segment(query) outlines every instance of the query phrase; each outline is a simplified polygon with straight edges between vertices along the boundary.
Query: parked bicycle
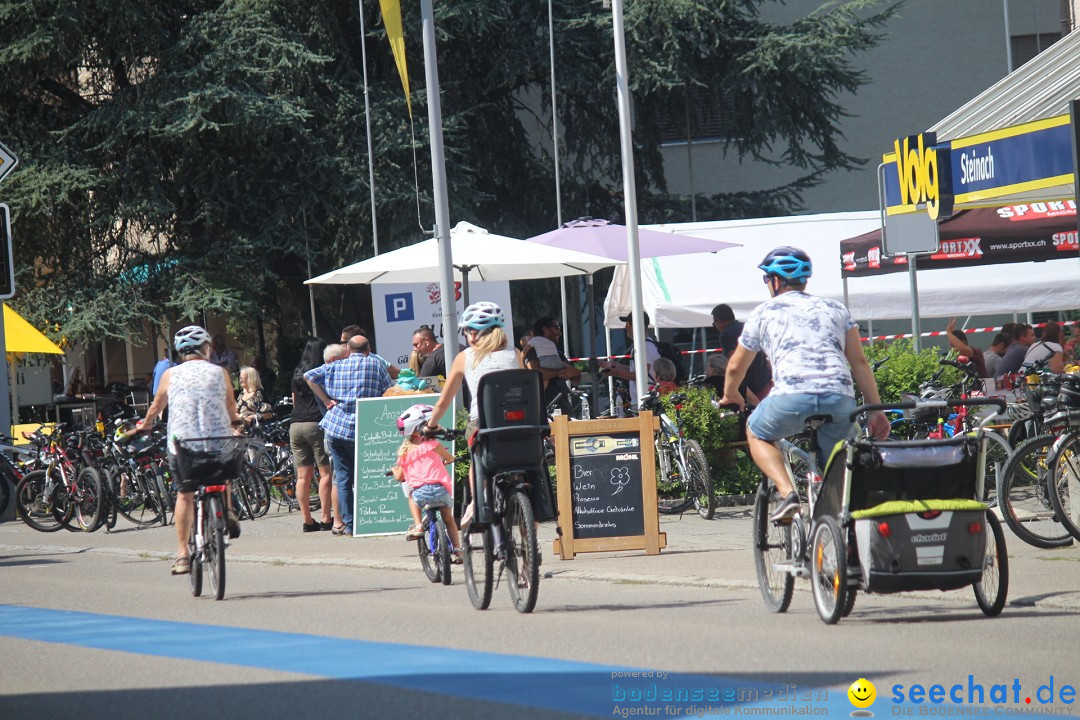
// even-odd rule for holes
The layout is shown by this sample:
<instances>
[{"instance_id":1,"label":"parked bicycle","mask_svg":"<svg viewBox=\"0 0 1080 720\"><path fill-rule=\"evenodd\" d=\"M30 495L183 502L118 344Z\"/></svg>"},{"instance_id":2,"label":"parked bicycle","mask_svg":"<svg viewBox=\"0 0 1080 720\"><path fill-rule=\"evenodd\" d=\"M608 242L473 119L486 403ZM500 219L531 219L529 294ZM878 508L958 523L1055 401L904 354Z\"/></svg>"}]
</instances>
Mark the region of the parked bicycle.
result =
<instances>
[{"instance_id":1,"label":"parked bicycle","mask_svg":"<svg viewBox=\"0 0 1080 720\"><path fill-rule=\"evenodd\" d=\"M1002 473L998 496L1002 517L1017 536L1034 547L1051 548L1071 545L1074 537L1066 521L1076 522L1070 513L1070 483L1074 482L1072 470L1076 448L1073 428L1080 410L1080 377L1065 375L1053 381L1061 390L1056 396L1045 396L1039 401L1043 434L1024 440L1014 450Z\"/></svg>"},{"instance_id":2,"label":"parked bicycle","mask_svg":"<svg viewBox=\"0 0 1080 720\"><path fill-rule=\"evenodd\" d=\"M673 393L669 396L674 410L674 421L665 411L659 395L655 390L645 395L640 404L640 409L652 411L659 419L660 426L655 438L657 477L658 511L665 514L680 514L693 506L702 518L711 520L715 511L715 501L711 471L703 449L698 441L685 437L681 416L686 397L683 393Z\"/></svg>"},{"instance_id":3,"label":"parked bicycle","mask_svg":"<svg viewBox=\"0 0 1080 720\"><path fill-rule=\"evenodd\" d=\"M45 464L44 468L24 475L16 487L16 504L19 515L31 528L42 532L55 532L63 527L91 531L100 526L102 485L99 473L92 467L78 468L65 449L63 435L64 425L56 425L48 436L41 430L24 434L38 449Z\"/></svg>"}]
</instances>

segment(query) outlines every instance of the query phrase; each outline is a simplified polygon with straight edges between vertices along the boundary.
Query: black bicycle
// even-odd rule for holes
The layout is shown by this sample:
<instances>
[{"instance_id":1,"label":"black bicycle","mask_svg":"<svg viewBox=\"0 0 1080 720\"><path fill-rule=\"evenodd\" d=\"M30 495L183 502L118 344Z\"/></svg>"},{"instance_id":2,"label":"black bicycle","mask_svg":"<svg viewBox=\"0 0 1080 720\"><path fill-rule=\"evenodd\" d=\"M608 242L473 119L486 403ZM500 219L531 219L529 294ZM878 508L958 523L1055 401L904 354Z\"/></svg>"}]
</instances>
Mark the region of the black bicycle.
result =
<instances>
[{"instance_id":1,"label":"black bicycle","mask_svg":"<svg viewBox=\"0 0 1080 720\"><path fill-rule=\"evenodd\" d=\"M226 581L225 550L228 544L228 524L227 483L239 473L246 441L242 438L230 436L182 440L177 441L176 462L181 481L199 481L199 486L195 499L195 516L188 542L188 554L190 566L189 584L193 597L202 595L202 575L205 568L209 577L210 587L217 601L224 598Z\"/></svg>"}]
</instances>

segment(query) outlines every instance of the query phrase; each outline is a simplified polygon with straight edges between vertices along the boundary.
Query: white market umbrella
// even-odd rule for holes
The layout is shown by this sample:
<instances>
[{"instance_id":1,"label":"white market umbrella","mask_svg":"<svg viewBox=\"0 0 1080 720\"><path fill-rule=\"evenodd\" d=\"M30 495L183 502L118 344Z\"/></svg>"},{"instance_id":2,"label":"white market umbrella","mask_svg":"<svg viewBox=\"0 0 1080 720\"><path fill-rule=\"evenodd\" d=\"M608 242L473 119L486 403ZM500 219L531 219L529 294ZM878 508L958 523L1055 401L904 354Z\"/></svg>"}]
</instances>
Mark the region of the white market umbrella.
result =
<instances>
[{"instance_id":1,"label":"white market umbrella","mask_svg":"<svg viewBox=\"0 0 1080 720\"><path fill-rule=\"evenodd\" d=\"M547 246L493 234L468 222L459 222L450 233L455 278L462 281L466 302L468 280L490 281L534 279L588 274L605 267L617 265L619 261L573 250ZM436 238L432 238L324 274L305 282L311 284L415 283L438 281L439 276L439 256Z\"/></svg>"}]
</instances>

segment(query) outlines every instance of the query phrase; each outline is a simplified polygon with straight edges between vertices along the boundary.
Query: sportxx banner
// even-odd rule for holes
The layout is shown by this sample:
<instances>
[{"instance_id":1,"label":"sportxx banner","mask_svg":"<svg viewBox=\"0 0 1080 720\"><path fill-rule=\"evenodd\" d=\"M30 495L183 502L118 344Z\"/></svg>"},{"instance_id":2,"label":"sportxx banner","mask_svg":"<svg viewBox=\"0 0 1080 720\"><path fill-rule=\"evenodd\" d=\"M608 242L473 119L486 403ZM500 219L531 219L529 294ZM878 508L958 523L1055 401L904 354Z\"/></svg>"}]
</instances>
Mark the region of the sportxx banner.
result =
<instances>
[{"instance_id":1,"label":"sportxx banner","mask_svg":"<svg viewBox=\"0 0 1080 720\"><path fill-rule=\"evenodd\" d=\"M1080 252L1078 240L1075 200L1049 201L967 210L939 223L940 246L938 252L918 257L918 270L965 267L1007 263L1051 260L1061 258L1076 258ZM887 256L882 251L881 230L876 230L840 242L842 277L863 277L903 271L907 269L908 259L905 255Z\"/></svg>"}]
</instances>

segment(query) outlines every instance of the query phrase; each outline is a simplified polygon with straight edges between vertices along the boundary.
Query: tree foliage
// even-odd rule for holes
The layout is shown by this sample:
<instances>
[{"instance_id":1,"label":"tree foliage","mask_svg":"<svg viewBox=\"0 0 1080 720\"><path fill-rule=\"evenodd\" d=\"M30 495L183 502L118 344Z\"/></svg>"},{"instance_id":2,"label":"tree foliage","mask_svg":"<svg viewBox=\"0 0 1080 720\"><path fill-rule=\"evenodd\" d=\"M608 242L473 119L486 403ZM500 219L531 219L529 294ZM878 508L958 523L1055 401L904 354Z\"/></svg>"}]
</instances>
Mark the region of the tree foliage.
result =
<instances>
[{"instance_id":1,"label":"tree foliage","mask_svg":"<svg viewBox=\"0 0 1080 720\"><path fill-rule=\"evenodd\" d=\"M168 4L127 0L0 0L0 128L22 165L2 186L3 198L14 210L20 309L32 320L72 339L127 337L144 319L179 320L209 312L245 317L257 314L291 337L302 334L308 261L316 273L372 255L358 3L278 3L267 0L179 0ZM859 162L844 152L836 125L844 114L837 97L863 83L854 55L871 48L893 8L878 9L871 0L836 1L786 27L764 22L757 11L762 0L630 0L625 18L634 105L638 192L642 222L678 219L677 199L667 194L659 148L660 118L681 116L688 90L714 95L731 118L730 152L799 169L788 185L702 199L701 206L718 218L787 212L798 208L799 192L830 171ZM435 3L451 216L523 238L556 225L548 86L547 3L536 0L459 0ZM620 219L622 209L611 16L599 0L562 0L555 4L564 219L586 214ZM416 122L412 127L375 1L360 3L365 17L380 251L417 241L433 222L418 2L402 3ZM320 290L322 322L359 319L352 290Z\"/></svg>"}]
</instances>

